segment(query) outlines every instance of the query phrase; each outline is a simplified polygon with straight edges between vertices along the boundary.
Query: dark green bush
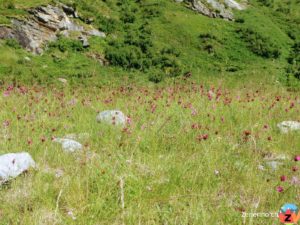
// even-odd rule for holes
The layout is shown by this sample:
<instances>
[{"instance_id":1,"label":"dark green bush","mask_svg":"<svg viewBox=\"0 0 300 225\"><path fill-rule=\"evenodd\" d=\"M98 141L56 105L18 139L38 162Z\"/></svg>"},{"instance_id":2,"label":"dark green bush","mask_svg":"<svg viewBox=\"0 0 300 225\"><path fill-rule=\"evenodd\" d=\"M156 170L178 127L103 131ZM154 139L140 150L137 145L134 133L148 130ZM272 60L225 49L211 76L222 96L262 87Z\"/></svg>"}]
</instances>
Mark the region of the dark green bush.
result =
<instances>
[{"instance_id":1,"label":"dark green bush","mask_svg":"<svg viewBox=\"0 0 300 225\"><path fill-rule=\"evenodd\" d=\"M158 70L153 70L155 71L151 71L148 77L148 80L155 83L160 83L162 80L163 82L163 80L165 76L162 72Z\"/></svg>"},{"instance_id":2,"label":"dark green bush","mask_svg":"<svg viewBox=\"0 0 300 225\"><path fill-rule=\"evenodd\" d=\"M16 39L6 39L5 44L10 47L16 49L20 49L21 47L19 43Z\"/></svg>"},{"instance_id":3,"label":"dark green bush","mask_svg":"<svg viewBox=\"0 0 300 225\"><path fill-rule=\"evenodd\" d=\"M101 15L98 15L94 23L98 28L100 30L106 33L111 33L115 31L118 25L117 21L114 19L105 17Z\"/></svg>"},{"instance_id":4,"label":"dark green bush","mask_svg":"<svg viewBox=\"0 0 300 225\"><path fill-rule=\"evenodd\" d=\"M220 43L214 35L209 33L199 34L200 45L200 49L205 51L209 53L210 54L215 53L216 49L216 48Z\"/></svg>"},{"instance_id":5,"label":"dark green bush","mask_svg":"<svg viewBox=\"0 0 300 225\"><path fill-rule=\"evenodd\" d=\"M257 55L266 58L278 58L281 54L280 50L279 49L275 44L271 42L269 38L263 36L257 32L249 28L242 28L237 30L237 32L246 43L249 50L250 50Z\"/></svg>"},{"instance_id":6,"label":"dark green bush","mask_svg":"<svg viewBox=\"0 0 300 225\"><path fill-rule=\"evenodd\" d=\"M269 7L274 6L274 0L258 0L258 3L259 1L262 5L267 6Z\"/></svg>"},{"instance_id":7,"label":"dark green bush","mask_svg":"<svg viewBox=\"0 0 300 225\"><path fill-rule=\"evenodd\" d=\"M116 6L119 7L120 17L120 23L118 23L118 38L111 40L105 50L105 56L112 66L119 66L128 70L134 69L135 70L139 70L149 74L149 80L156 83L161 81L165 76L174 77L181 74L181 65L179 59L180 53L173 48L158 49L154 44L152 40L151 19L160 16L161 12L157 4L151 4L141 0L132 1L130 0L118 0ZM107 23L100 17L97 21L99 24L100 29L102 24Z\"/></svg>"},{"instance_id":8,"label":"dark green bush","mask_svg":"<svg viewBox=\"0 0 300 225\"><path fill-rule=\"evenodd\" d=\"M61 36L58 40L49 44L49 48L56 48L60 50L62 52L71 51L75 52L79 52L84 51L84 49L83 45L80 40L75 40L62 37Z\"/></svg>"},{"instance_id":9,"label":"dark green bush","mask_svg":"<svg viewBox=\"0 0 300 225\"><path fill-rule=\"evenodd\" d=\"M291 53L290 54L287 60L289 65L287 68L287 74L289 74L293 76L298 79L300 79L300 42L296 42L292 47Z\"/></svg>"},{"instance_id":10,"label":"dark green bush","mask_svg":"<svg viewBox=\"0 0 300 225\"><path fill-rule=\"evenodd\" d=\"M8 9L15 9L15 5L14 0L4 0L2 4L2 7Z\"/></svg>"}]
</instances>

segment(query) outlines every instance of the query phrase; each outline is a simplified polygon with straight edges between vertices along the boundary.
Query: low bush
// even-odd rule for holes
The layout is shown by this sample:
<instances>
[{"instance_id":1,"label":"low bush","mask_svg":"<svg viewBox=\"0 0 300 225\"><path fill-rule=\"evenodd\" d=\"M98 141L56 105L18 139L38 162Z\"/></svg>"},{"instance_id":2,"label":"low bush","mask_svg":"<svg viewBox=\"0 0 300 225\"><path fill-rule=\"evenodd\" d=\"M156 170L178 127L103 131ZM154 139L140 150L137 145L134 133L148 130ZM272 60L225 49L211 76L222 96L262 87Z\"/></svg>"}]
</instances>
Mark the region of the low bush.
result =
<instances>
[{"instance_id":1,"label":"low bush","mask_svg":"<svg viewBox=\"0 0 300 225\"><path fill-rule=\"evenodd\" d=\"M56 42L53 42L49 44L49 48L56 48L60 50L62 52L71 51L75 52L79 52L84 51L84 49L83 45L80 40L69 39L64 37L60 37Z\"/></svg>"},{"instance_id":2,"label":"low bush","mask_svg":"<svg viewBox=\"0 0 300 225\"><path fill-rule=\"evenodd\" d=\"M281 54L280 50L274 43L273 44L269 38L263 36L259 33L249 28L241 28L237 30L237 32L246 43L249 50L250 50L255 54L262 57L267 58L278 58Z\"/></svg>"},{"instance_id":3,"label":"low bush","mask_svg":"<svg viewBox=\"0 0 300 225\"><path fill-rule=\"evenodd\" d=\"M10 47L16 49L20 49L21 47L19 43L16 39L6 39L5 44Z\"/></svg>"},{"instance_id":4,"label":"low bush","mask_svg":"<svg viewBox=\"0 0 300 225\"><path fill-rule=\"evenodd\" d=\"M292 76L298 79L300 79L300 42L296 42L292 47L291 53L290 54L287 60L289 65L287 68L287 74Z\"/></svg>"}]
</instances>

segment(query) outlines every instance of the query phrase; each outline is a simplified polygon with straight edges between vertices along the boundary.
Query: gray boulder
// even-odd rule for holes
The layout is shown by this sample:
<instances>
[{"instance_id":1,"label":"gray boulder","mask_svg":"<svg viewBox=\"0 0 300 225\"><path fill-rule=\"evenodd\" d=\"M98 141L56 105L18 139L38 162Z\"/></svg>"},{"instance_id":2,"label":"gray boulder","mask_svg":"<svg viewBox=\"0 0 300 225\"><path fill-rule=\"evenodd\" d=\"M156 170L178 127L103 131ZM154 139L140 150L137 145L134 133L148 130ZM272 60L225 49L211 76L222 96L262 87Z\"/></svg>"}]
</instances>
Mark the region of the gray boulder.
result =
<instances>
[{"instance_id":1,"label":"gray boulder","mask_svg":"<svg viewBox=\"0 0 300 225\"><path fill-rule=\"evenodd\" d=\"M103 122L108 123L114 125L118 125L125 126L127 122L127 116L124 115L124 113L118 110L105 110L107 111L100 112L97 116L96 118L97 122Z\"/></svg>"},{"instance_id":2,"label":"gray boulder","mask_svg":"<svg viewBox=\"0 0 300 225\"><path fill-rule=\"evenodd\" d=\"M35 163L29 153L23 152L21 153L13 153L5 154L0 156L0 184L7 181L12 178L14 178L18 176L32 167L34 168L35 167Z\"/></svg>"},{"instance_id":3,"label":"gray boulder","mask_svg":"<svg viewBox=\"0 0 300 225\"><path fill-rule=\"evenodd\" d=\"M74 140L65 138L55 138L53 141L57 143L60 143L62 145L62 149L66 152L75 152L81 150L83 148L82 144Z\"/></svg>"},{"instance_id":4,"label":"gray boulder","mask_svg":"<svg viewBox=\"0 0 300 225\"><path fill-rule=\"evenodd\" d=\"M221 18L228 20L232 20L234 19L234 15L233 14L232 9L240 10L244 10L246 8L245 4L243 4L239 3L234 0L223 0L225 1L217 0L186 0L191 4L191 8L196 11L206 16L214 18L218 17Z\"/></svg>"},{"instance_id":5,"label":"gray boulder","mask_svg":"<svg viewBox=\"0 0 300 225\"><path fill-rule=\"evenodd\" d=\"M282 122L278 124L277 125L277 126L280 130L282 133L288 133L289 131L293 131L300 130L300 122L294 121L284 121Z\"/></svg>"}]
</instances>

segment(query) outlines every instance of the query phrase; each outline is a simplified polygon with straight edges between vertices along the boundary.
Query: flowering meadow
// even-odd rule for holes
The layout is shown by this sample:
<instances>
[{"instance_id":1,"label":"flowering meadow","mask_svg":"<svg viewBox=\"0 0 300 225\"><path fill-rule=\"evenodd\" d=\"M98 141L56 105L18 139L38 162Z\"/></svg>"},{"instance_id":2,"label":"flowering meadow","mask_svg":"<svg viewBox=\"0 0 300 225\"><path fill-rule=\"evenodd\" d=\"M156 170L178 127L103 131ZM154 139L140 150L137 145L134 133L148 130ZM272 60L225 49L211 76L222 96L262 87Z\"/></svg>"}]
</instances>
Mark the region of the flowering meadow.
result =
<instances>
[{"instance_id":1,"label":"flowering meadow","mask_svg":"<svg viewBox=\"0 0 300 225\"><path fill-rule=\"evenodd\" d=\"M100 224L225 224L279 224L278 218L242 218L243 212L278 212L283 203L300 201L300 176L298 168L300 168L300 140L298 131L282 134L276 125L285 120L299 120L300 98L298 93L287 91L283 88L244 85L230 89L222 85L216 86L185 81L181 81L166 85L154 86L128 85L109 87L72 88L67 85L56 87L2 85L0 101L1 109L0 113L1 131L0 154L25 151L30 153L38 166L0 186L0 224ZM129 117L125 127L96 122L97 113L111 109L118 109ZM81 151L70 153L64 152L58 143L53 142L54 138L66 137L73 136L84 146Z\"/></svg>"}]
</instances>

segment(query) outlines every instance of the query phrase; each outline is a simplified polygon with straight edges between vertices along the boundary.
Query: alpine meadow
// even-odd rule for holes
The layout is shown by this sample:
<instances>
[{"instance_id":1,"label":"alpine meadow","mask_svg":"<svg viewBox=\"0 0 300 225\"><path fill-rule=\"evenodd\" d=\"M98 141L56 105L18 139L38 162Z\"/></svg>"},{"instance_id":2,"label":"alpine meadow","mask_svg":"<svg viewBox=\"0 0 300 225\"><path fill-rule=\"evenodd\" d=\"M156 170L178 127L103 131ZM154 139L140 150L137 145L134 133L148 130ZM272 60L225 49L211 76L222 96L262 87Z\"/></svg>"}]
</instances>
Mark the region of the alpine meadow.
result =
<instances>
[{"instance_id":1,"label":"alpine meadow","mask_svg":"<svg viewBox=\"0 0 300 225\"><path fill-rule=\"evenodd\" d=\"M44 0L0 0L0 157L0 225L63 225L68 224L91 225L258 225L297 224L300 199L300 0Z\"/></svg>"}]
</instances>

